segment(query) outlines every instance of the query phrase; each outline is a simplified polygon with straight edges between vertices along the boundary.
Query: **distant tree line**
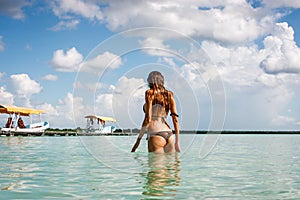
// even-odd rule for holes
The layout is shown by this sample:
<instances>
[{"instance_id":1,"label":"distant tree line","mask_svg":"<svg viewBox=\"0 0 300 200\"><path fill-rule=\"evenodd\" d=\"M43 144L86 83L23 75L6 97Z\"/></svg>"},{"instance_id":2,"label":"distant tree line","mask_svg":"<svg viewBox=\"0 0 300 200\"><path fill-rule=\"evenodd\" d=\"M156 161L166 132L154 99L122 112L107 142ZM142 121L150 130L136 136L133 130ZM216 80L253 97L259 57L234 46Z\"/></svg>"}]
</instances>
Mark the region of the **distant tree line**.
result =
<instances>
[{"instance_id":1,"label":"distant tree line","mask_svg":"<svg viewBox=\"0 0 300 200\"><path fill-rule=\"evenodd\" d=\"M79 132L83 130L79 127L78 127L74 129L68 128L61 129L57 128L49 128L44 131L53 132L51 131L56 132Z\"/></svg>"}]
</instances>

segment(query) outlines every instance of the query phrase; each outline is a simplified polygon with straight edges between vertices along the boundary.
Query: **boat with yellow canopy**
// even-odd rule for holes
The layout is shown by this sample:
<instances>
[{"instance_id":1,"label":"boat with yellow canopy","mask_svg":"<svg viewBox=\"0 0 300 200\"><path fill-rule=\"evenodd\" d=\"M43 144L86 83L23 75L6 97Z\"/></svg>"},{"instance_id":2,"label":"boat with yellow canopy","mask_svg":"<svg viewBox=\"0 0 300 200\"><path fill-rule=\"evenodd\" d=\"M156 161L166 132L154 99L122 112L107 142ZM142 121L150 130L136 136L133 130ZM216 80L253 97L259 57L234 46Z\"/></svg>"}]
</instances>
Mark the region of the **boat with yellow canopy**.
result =
<instances>
[{"instance_id":1,"label":"boat with yellow canopy","mask_svg":"<svg viewBox=\"0 0 300 200\"><path fill-rule=\"evenodd\" d=\"M116 130L116 126L112 125L107 125L107 123L105 122L114 123L116 122L116 119L111 117L107 117L95 115L88 115L84 117L87 119L87 125L86 129L87 133L91 133L108 134L112 133Z\"/></svg>"},{"instance_id":2,"label":"boat with yellow canopy","mask_svg":"<svg viewBox=\"0 0 300 200\"><path fill-rule=\"evenodd\" d=\"M0 107L0 113L4 114L8 114L9 116L5 125L1 130L2 133L13 133L17 132L22 133L43 133L48 127L49 129L49 123L47 122L42 121L41 116L41 114L46 112L43 110L33 109L31 108L19 107L11 105L5 105L1 104ZM40 117L40 122L34 123L32 123L32 120L31 115L39 115ZM22 116L25 116L30 117L30 124L25 125Z\"/></svg>"}]
</instances>

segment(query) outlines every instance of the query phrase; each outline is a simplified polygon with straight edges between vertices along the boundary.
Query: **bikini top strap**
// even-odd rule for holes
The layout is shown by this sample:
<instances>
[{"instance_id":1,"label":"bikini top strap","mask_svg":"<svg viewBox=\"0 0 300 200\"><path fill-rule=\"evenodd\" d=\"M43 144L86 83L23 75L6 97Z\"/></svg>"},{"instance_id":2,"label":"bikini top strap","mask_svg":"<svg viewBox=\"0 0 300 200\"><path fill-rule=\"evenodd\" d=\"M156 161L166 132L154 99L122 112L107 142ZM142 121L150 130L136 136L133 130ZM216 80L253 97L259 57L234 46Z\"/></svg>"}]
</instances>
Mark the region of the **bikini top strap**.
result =
<instances>
[{"instance_id":1,"label":"bikini top strap","mask_svg":"<svg viewBox=\"0 0 300 200\"><path fill-rule=\"evenodd\" d=\"M170 113L170 116L174 116L179 117L179 115L175 113Z\"/></svg>"}]
</instances>

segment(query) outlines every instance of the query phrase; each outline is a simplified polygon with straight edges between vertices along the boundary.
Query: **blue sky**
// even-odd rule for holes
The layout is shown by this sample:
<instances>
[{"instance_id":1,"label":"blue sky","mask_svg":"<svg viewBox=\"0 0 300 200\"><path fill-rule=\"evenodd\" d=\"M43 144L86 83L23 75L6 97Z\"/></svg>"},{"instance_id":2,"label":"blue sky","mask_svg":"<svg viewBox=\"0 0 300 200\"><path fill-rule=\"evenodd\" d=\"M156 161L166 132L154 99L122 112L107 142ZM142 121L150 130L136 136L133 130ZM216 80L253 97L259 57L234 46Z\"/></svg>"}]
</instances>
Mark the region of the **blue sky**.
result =
<instances>
[{"instance_id":1,"label":"blue sky","mask_svg":"<svg viewBox=\"0 0 300 200\"><path fill-rule=\"evenodd\" d=\"M300 47L300 2L292 0L269 0L255 1L233 0L224 1L214 0L192 1L133 1L63 0L44 1L15 0L0 2L0 104L10 104L47 110L43 117L54 128L85 127L84 116L88 114L106 115L116 117L119 128L139 128L143 118L142 107L144 100L144 92L147 88L146 77L151 70L159 70L165 75L166 87L175 93L179 111L182 129L267 130L300 130L300 108L298 103L300 99ZM6 117L1 115L3 123Z\"/></svg>"}]
</instances>

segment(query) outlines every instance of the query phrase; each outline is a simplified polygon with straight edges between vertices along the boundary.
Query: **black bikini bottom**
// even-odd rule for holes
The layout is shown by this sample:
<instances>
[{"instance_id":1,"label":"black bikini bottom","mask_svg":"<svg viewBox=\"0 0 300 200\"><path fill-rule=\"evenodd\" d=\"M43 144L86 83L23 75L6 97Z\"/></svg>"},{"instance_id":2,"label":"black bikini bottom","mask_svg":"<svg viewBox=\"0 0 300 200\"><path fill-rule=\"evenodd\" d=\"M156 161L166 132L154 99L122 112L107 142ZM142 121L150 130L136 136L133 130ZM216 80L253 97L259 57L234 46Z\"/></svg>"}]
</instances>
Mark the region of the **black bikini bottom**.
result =
<instances>
[{"instance_id":1,"label":"black bikini bottom","mask_svg":"<svg viewBox=\"0 0 300 200\"><path fill-rule=\"evenodd\" d=\"M149 137L155 136L159 136L163 137L166 141L168 144L168 140L173 134L173 132L171 131L158 131L160 132L155 132L149 133Z\"/></svg>"}]
</instances>

